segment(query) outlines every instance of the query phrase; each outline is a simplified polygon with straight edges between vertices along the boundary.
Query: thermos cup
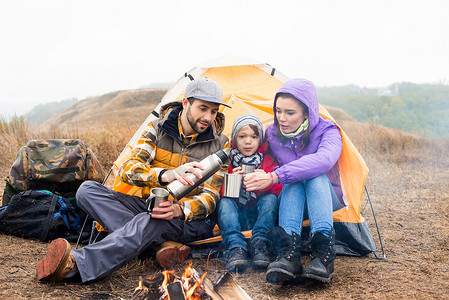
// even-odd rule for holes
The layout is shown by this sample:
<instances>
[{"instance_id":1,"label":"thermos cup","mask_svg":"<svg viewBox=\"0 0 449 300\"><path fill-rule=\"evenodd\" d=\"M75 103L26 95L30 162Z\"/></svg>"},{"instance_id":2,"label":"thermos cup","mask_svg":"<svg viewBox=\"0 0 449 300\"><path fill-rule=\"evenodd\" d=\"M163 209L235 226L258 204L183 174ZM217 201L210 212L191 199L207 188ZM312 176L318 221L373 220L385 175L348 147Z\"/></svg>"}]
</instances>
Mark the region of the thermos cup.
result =
<instances>
[{"instance_id":1,"label":"thermos cup","mask_svg":"<svg viewBox=\"0 0 449 300\"><path fill-rule=\"evenodd\" d=\"M233 198L239 198L241 186L243 178L244 177L240 174L231 174L227 173L229 174L225 174L224 178L223 189L223 195L224 197Z\"/></svg>"},{"instance_id":2,"label":"thermos cup","mask_svg":"<svg viewBox=\"0 0 449 300\"><path fill-rule=\"evenodd\" d=\"M168 201L169 192L166 190L162 188L152 188L150 192L150 196L147 198L146 203L146 208L148 213L156 214L160 214L156 212L152 212L152 211L154 207L159 207L160 202Z\"/></svg>"},{"instance_id":3,"label":"thermos cup","mask_svg":"<svg viewBox=\"0 0 449 300\"><path fill-rule=\"evenodd\" d=\"M244 174L248 174L254 172L255 170L255 166L254 164L250 164L242 163L241 166L242 170Z\"/></svg>"},{"instance_id":4,"label":"thermos cup","mask_svg":"<svg viewBox=\"0 0 449 300\"><path fill-rule=\"evenodd\" d=\"M228 159L230 148L222 150L210 155L203 159L200 163L204 168L204 170L198 169L203 177L199 178L191 172L187 175L194 183L194 185L187 184L185 185L177 180L170 183L167 187L167 189L172 196L176 199L181 199L218 171L221 167Z\"/></svg>"}]
</instances>

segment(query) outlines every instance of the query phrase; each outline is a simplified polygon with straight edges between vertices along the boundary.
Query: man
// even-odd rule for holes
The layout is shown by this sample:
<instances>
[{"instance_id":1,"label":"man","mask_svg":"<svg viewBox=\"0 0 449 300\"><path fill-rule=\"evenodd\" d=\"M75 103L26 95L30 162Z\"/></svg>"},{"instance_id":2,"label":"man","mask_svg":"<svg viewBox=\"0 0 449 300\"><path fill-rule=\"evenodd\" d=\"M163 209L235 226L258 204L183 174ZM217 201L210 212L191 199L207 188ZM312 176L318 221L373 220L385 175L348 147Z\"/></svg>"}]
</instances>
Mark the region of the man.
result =
<instances>
[{"instance_id":1,"label":"man","mask_svg":"<svg viewBox=\"0 0 449 300\"><path fill-rule=\"evenodd\" d=\"M221 104L230 107L222 101L222 89L216 82L205 77L193 81L188 84L182 102L173 102L162 107L159 118L150 124L148 130L143 133L135 148L121 166L119 172L122 182L142 188L142 198L119 193L109 189L98 183L91 181L83 183L77 193L77 203L108 231L109 235L101 241L70 252L70 244L64 239L56 239L49 245L46 257L37 263L37 279L43 281L59 281L71 278L81 278L82 283L106 276L147 249L159 249L155 257L163 268L168 268L188 257L190 248L181 244L202 238L210 237L216 222L211 216L219 200L219 192L228 166L224 165L221 171L211 177L181 200L162 202L159 208L154 208L151 215L146 212L145 201L153 187L162 187L177 179L184 184L194 184L187 176L190 173L201 176L197 168L203 168L198 162L207 156L222 149L229 149L228 138L222 134L224 127L224 115L218 111Z\"/></svg>"}]
</instances>

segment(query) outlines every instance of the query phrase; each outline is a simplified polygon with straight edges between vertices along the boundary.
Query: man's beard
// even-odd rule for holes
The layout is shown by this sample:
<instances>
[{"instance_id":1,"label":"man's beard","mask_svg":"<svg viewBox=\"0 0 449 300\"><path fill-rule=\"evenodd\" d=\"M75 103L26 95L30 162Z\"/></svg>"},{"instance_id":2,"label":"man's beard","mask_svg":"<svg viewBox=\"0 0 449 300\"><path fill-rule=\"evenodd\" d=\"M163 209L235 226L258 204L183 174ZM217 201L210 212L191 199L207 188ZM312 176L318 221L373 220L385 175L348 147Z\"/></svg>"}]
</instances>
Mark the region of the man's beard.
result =
<instances>
[{"instance_id":1,"label":"man's beard","mask_svg":"<svg viewBox=\"0 0 449 300\"><path fill-rule=\"evenodd\" d=\"M203 123L207 123L207 126L204 128L200 127L199 122L200 124L200 119L195 120L192 116L190 112L190 107L189 109L188 107L186 117L187 115L187 119L192 129L197 133L202 133L204 132L210 127L211 123L207 122L201 122Z\"/></svg>"}]
</instances>

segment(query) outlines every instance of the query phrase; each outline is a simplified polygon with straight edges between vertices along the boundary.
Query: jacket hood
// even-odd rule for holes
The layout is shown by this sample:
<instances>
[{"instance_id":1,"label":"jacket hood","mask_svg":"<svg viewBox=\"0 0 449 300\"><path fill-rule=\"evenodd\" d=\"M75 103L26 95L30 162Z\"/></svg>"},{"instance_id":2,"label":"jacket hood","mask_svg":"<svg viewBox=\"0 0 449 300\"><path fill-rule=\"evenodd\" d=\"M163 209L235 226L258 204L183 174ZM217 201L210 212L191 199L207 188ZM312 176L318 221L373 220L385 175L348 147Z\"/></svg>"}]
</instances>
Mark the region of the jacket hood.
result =
<instances>
[{"instance_id":1,"label":"jacket hood","mask_svg":"<svg viewBox=\"0 0 449 300\"><path fill-rule=\"evenodd\" d=\"M169 113L176 110L178 113L183 109L181 101L174 101L166 104L162 106L159 114L159 118L164 120L164 123L168 123L165 121L174 117ZM225 117L222 112L218 112L214 122L209 128L206 132L202 133L201 135L209 134L213 134L215 138L222 134L225 126ZM175 132L178 132L177 121L173 124L169 124L176 126ZM177 119L177 114L176 117Z\"/></svg>"},{"instance_id":2,"label":"jacket hood","mask_svg":"<svg viewBox=\"0 0 449 300\"><path fill-rule=\"evenodd\" d=\"M273 109L274 111L274 122L277 128L278 124L276 114L276 101L280 93L288 93L292 95L307 106L309 111L309 120L310 132L315 128L319 121L319 112L318 99L316 91L314 84L310 81L305 79L297 78L296 79L292 79L283 84L283 85L276 94L275 97Z\"/></svg>"}]
</instances>

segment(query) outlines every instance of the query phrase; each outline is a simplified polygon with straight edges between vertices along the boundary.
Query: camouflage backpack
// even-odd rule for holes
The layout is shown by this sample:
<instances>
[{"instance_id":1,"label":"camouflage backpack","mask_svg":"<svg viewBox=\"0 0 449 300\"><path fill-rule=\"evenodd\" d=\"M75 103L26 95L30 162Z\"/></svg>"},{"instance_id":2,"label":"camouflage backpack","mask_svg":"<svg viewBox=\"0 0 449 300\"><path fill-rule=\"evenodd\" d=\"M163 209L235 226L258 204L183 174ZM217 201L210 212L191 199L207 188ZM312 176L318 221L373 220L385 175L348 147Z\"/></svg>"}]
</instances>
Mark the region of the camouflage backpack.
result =
<instances>
[{"instance_id":1,"label":"camouflage backpack","mask_svg":"<svg viewBox=\"0 0 449 300\"><path fill-rule=\"evenodd\" d=\"M47 139L43 140L30 140L27 145L20 149L7 177L5 178L6 185L3 197L3 205L9 202L12 196L20 192L28 190L48 190L66 197L73 197L81 183L87 180L93 180L102 182L104 176L100 163L92 151L79 139Z\"/></svg>"}]
</instances>

